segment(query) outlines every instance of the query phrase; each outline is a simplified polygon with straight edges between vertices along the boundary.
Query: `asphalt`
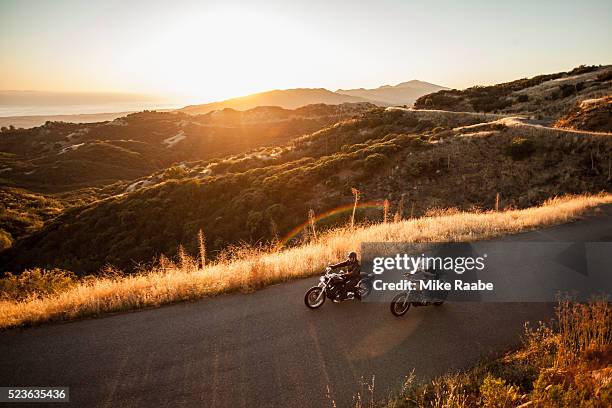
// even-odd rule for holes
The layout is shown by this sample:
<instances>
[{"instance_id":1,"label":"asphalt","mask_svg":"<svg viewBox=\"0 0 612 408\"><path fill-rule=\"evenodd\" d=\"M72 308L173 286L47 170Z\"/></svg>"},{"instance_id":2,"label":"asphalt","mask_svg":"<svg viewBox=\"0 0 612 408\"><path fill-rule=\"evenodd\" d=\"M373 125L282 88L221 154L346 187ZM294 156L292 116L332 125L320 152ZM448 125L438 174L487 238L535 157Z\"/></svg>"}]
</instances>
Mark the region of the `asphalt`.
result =
<instances>
[{"instance_id":1,"label":"asphalt","mask_svg":"<svg viewBox=\"0 0 612 408\"><path fill-rule=\"evenodd\" d=\"M336 304L328 302L319 310L308 310L303 303L304 291L315 283L315 277L266 288L251 294L235 294L148 310L113 315L99 318L0 332L0 386L69 386L71 406L86 407L314 407L349 406L355 394L373 379L376 398L384 397L399 389L405 377L413 372L418 379L425 379L451 371L468 367L488 355L497 354L519 343L525 320L533 322L551 317L554 305L538 303L448 303L440 307L412 308L402 319L391 316L387 304L347 302ZM504 238L519 241L612 241L612 208L604 207L599 215L572 223Z\"/></svg>"}]
</instances>

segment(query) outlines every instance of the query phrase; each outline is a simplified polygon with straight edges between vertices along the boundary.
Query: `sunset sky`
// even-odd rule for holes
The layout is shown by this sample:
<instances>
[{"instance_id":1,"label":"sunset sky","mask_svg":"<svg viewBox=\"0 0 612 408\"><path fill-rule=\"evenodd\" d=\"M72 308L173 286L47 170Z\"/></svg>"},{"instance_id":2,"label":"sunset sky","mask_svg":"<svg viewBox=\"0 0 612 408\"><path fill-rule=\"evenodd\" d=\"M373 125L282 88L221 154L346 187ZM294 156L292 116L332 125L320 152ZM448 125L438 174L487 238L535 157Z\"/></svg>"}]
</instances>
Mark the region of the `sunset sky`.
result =
<instances>
[{"instance_id":1,"label":"sunset sky","mask_svg":"<svg viewBox=\"0 0 612 408\"><path fill-rule=\"evenodd\" d=\"M324 87L329 89L378 86L416 79L456 88L493 83L544 73L566 70L581 64L612 64L612 5L611 1L392 1L274 1L59 1L0 0L0 90L91 91L148 93L188 102L207 102L260 91L299 87Z\"/></svg>"}]
</instances>

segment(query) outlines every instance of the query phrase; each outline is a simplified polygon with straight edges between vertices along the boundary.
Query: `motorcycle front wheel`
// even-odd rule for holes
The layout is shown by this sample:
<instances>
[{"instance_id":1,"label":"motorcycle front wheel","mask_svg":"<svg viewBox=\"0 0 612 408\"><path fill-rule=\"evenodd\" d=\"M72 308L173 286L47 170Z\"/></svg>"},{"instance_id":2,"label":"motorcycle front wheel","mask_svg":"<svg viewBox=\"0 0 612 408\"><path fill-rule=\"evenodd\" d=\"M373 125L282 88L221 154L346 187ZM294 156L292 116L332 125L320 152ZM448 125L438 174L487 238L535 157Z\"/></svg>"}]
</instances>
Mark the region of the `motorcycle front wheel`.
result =
<instances>
[{"instance_id":1,"label":"motorcycle front wheel","mask_svg":"<svg viewBox=\"0 0 612 408\"><path fill-rule=\"evenodd\" d=\"M408 311L410 307L410 303L408 300L408 293L401 293L396 295L391 302L390 307L391 312L394 316L399 317L404 315Z\"/></svg>"},{"instance_id":2,"label":"motorcycle front wheel","mask_svg":"<svg viewBox=\"0 0 612 408\"><path fill-rule=\"evenodd\" d=\"M305 304L308 308L315 309L323 305L325 301L326 297L322 287L316 286L309 289L306 293L304 299Z\"/></svg>"}]
</instances>

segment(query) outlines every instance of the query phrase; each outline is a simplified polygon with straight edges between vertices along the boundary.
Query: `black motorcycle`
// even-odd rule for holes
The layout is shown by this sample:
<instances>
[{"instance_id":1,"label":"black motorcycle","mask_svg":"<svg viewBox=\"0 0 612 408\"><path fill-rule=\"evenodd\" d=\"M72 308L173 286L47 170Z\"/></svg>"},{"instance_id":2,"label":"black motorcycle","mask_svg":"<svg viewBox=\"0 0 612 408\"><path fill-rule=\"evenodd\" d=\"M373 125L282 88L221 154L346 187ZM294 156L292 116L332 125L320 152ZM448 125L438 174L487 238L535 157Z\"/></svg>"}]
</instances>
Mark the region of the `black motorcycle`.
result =
<instances>
[{"instance_id":1,"label":"black motorcycle","mask_svg":"<svg viewBox=\"0 0 612 408\"><path fill-rule=\"evenodd\" d=\"M395 296L391 302L390 307L391 313L395 316L399 317L404 315L409 310L410 306L430 306L428 305L441 306L448 296L448 291L431 291L419 288L424 280L439 279L439 275L434 272L424 271L422 270L414 274L405 273L404 276L415 283L418 289L412 290L408 290Z\"/></svg>"},{"instance_id":2,"label":"black motorcycle","mask_svg":"<svg viewBox=\"0 0 612 408\"><path fill-rule=\"evenodd\" d=\"M328 266L319 280L319 284L309 289L306 293L304 299L305 305L311 309L315 309L323 305L327 297L334 302L366 298L371 293L374 274L361 273L361 278L356 286L357 293L345 290L345 278L343 275L343 271L335 272Z\"/></svg>"}]
</instances>

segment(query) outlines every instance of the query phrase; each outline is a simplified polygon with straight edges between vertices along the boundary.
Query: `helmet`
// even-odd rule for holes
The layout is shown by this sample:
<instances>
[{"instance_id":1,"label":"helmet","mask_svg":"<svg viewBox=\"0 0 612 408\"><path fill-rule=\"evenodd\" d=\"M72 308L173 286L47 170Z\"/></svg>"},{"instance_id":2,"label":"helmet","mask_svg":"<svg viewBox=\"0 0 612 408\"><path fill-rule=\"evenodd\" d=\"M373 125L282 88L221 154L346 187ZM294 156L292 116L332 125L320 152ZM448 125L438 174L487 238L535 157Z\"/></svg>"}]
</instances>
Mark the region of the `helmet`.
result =
<instances>
[{"instance_id":1,"label":"helmet","mask_svg":"<svg viewBox=\"0 0 612 408\"><path fill-rule=\"evenodd\" d=\"M357 259L357 253L353 251L351 251L350 253L349 251L348 258L351 259Z\"/></svg>"}]
</instances>

